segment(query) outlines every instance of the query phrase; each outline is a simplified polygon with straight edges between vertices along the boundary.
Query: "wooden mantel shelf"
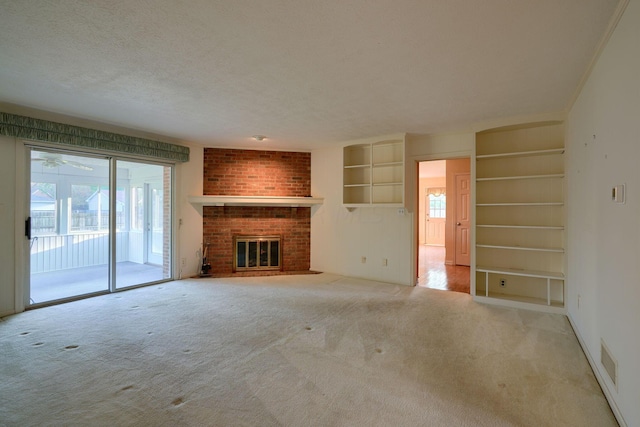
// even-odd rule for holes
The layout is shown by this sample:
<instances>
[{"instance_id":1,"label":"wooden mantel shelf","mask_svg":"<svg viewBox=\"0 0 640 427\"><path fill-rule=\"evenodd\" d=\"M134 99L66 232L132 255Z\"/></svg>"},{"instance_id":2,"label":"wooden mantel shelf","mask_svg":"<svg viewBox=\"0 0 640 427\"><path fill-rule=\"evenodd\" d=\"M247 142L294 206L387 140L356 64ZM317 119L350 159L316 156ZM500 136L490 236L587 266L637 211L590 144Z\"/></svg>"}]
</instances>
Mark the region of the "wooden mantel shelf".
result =
<instances>
[{"instance_id":1,"label":"wooden mantel shelf","mask_svg":"<svg viewBox=\"0 0 640 427\"><path fill-rule=\"evenodd\" d=\"M260 206L283 207L307 207L322 204L324 199L315 197L296 197L274 196L233 196L212 195L208 196L189 196L188 201L192 204L206 206Z\"/></svg>"}]
</instances>

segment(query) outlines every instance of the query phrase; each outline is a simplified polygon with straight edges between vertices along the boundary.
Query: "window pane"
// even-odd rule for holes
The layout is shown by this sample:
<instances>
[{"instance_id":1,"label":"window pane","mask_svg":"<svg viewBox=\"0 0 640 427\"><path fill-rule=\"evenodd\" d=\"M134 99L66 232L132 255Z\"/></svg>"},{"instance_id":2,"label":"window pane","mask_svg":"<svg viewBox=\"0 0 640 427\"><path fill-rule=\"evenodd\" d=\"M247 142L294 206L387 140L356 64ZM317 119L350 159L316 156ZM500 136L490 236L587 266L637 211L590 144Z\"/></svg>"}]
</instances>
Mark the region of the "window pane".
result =
<instances>
[{"instance_id":1,"label":"window pane","mask_svg":"<svg viewBox=\"0 0 640 427\"><path fill-rule=\"evenodd\" d=\"M271 255L271 259L270 266L275 267L279 266L279 242L277 241L272 241L270 247Z\"/></svg>"},{"instance_id":2,"label":"window pane","mask_svg":"<svg viewBox=\"0 0 640 427\"><path fill-rule=\"evenodd\" d=\"M241 267L242 268L246 267L246 242L237 242L237 267Z\"/></svg>"},{"instance_id":3,"label":"window pane","mask_svg":"<svg viewBox=\"0 0 640 427\"><path fill-rule=\"evenodd\" d=\"M249 267L256 267L257 263L257 243L258 242L254 241L249 243L248 266Z\"/></svg>"},{"instance_id":4,"label":"window pane","mask_svg":"<svg viewBox=\"0 0 640 427\"><path fill-rule=\"evenodd\" d=\"M117 232L116 253L116 288L122 288L171 278L171 258L170 254L171 242L171 196L171 167L131 161L117 160L116 177L118 186L115 199L115 212Z\"/></svg>"},{"instance_id":5,"label":"window pane","mask_svg":"<svg viewBox=\"0 0 640 427\"><path fill-rule=\"evenodd\" d=\"M260 266L268 266L268 259L269 253L268 249L269 243L268 241L261 241L260 244Z\"/></svg>"},{"instance_id":6,"label":"window pane","mask_svg":"<svg viewBox=\"0 0 640 427\"><path fill-rule=\"evenodd\" d=\"M109 193L108 180L109 163L108 159L31 149L31 187L32 239L30 243L30 261L29 302L35 304L97 292L104 292L109 290L109 276L108 272L110 239L109 230L109 204L104 195Z\"/></svg>"},{"instance_id":7,"label":"window pane","mask_svg":"<svg viewBox=\"0 0 640 427\"><path fill-rule=\"evenodd\" d=\"M429 216L432 218L446 218L446 195L443 194L438 196L432 195L429 196Z\"/></svg>"},{"instance_id":8,"label":"window pane","mask_svg":"<svg viewBox=\"0 0 640 427\"><path fill-rule=\"evenodd\" d=\"M56 215L57 211L56 183L31 182L31 225L32 235L38 235L53 234L57 233Z\"/></svg>"}]
</instances>

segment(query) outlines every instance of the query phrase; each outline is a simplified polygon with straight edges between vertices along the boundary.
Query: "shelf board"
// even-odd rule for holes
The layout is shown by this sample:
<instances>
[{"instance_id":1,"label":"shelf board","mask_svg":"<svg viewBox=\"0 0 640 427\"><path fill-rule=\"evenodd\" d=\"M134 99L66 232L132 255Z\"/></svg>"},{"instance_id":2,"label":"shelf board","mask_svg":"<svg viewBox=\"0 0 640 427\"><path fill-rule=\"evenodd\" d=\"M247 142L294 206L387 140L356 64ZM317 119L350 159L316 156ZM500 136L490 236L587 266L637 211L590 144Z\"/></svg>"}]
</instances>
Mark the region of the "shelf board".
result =
<instances>
[{"instance_id":1,"label":"shelf board","mask_svg":"<svg viewBox=\"0 0 640 427\"><path fill-rule=\"evenodd\" d=\"M504 153L492 154L476 155L476 159L506 158L511 157L520 157L537 156L546 155L563 154L566 150L563 148L559 148L555 149L538 150L518 152Z\"/></svg>"},{"instance_id":2,"label":"shelf board","mask_svg":"<svg viewBox=\"0 0 640 427\"><path fill-rule=\"evenodd\" d=\"M344 168L347 169L348 169L367 168L371 166L368 164L359 164L355 165L345 165Z\"/></svg>"},{"instance_id":3,"label":"shelf board","mask_svg":"<svg viewBox=\"0 0 640 427\"><path fill-rule=\"evenodd\" d=\"M490 292L488 297L478 293L474 298L476 301L481 302L518 308L532 309L546 311L551 313L564 314L564 304L559 301L550 301L550 304L545 298L537 298L503 294L499 294L494 292Z\"/></svg>"},{"instance_id":4,"label":"shelf board","mask_svg":"<svg viewBox=\"0 0 640 427\"><path fill-rule=\"evenodd\" d=\"M393 146L397 146L402 145L403 141L401 140L388 140L390 141L385 141L374 143L372 145L373 149L384 147Z\"/></svg>"},{"instance_id":5,"label":"shelf board","mask_svg":"<svg viewBox=\"0 0 640 427\"><path fill-rule=\"evenodd\" d=\"M543 175L538 175L516 176L494 177L481 178L477 178L476 181L479 182L495 181L516 180L539 179L545 179L564 178L564 174L547 174Z\"/></svg>"},{"instance_id":6,"label":"shelf board","mask_svg":"<svg viewBox=\"0 0 640 427\"><path fill-rule=\"evenodd\" d=\"M379 183L374 183L371 185L376 186L399 186L404 184L401 182L381 182Z\"/></svg>"},{"instance_id":7,"label":"shelf board","mask_svg":"<svg viewBox=\"0 0 640 427\"><path fill-rule=\"evenodd\" d=\"M565 204L562 202L519 202L515 203L479 203L475 205L478 207L504 206L562 206Z\"/></svg>"},{"instance_id":8,"label":"shelf board","mask_svg":"<svg viewBox=\"0 0 640 427\"><path fill-rule=\"evenodd\" d=\"M493 228L516 229L528 229L551 230L564 230L564 226L553 226L531 225L514 225L492 224L476 224L476 228Z\"/></svg>"},{"instance_id":9,"label":"shelf board","mask_svg":"<svg viewBox=\"0 0 640 427\"><path fill-rule=\"evenodd\" d=\"M564 253L564 248L548 248L532 247L518 246L498 245L476 244L476 247L481 248L500 249L511 250L534 251L541 252L560 253Z\"/></svg>"},{"instance_id":10,"label":"shelf board","mask_svg":"<svg viewBox=\"0 0 640 427\"><path fill-rule=\"evenodd\" d=\"M559 272L542 271L530 270L507 268L498 267L480 266L476 266L476 271L481 272L503 274L530 277L556 279L560 280L564 280L565 277L563 273Z\"/></svg>"},{"instance_id":11,"label":"shelf board","mask_svg":"<svg viewBox=\"0 0 640 427\"><path fill-rule=\"evenodd\" d=\"M346 188L359 187L368 187L372 184L367 183L364 183L360 184L344 184L345 189Z\"/></svg>"},{"instance_id":12,"label":"shelf board","mask_svg":"<svg viewBox=\"0 0 640 427\"><path fill-rule=\"evenodd\" d=\"M283 207L307 207L322 204L324 199L315 197L298 197L276 196L234 196L213 195L209 196L189 196L188 201L192 204L206 206L260 206Z\"/></svg>"},{"instance_id":13,"label":"shelf board","mask_svg":"<svg viewBox=\"0 0 640 427\"><path fill-rule=\"evenodd\" d=\"M357 208L370 207L383 207L400 208L404 208L405 206L402 202L393 202L385 203L375 202L373 203L343 203L343 207L344 207L350 210Z\"/></svg>"},{"instance_id":14,"label":"shelf board","mask_svg":"<svg viewBox=\"0 0 640 427\"><path fill-rule=\"evenodd\" d=\"M402 166L404 162L400 161L393 161L391 162L384 162L372 163L372 165L374 168L379 167L385 167L398 166Z\"/></svg>"}]
</instances>

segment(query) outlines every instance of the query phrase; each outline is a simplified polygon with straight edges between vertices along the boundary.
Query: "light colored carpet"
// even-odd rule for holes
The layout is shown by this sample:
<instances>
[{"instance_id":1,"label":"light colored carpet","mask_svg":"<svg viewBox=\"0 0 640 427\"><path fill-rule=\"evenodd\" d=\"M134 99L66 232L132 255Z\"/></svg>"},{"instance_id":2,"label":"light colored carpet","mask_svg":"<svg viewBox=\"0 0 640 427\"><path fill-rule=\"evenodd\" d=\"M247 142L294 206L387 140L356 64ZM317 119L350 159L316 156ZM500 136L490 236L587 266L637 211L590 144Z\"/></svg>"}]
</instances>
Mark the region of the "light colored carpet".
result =
<instances>
[{"instance_id":1,"label":"light colored carpet","mask_svg":"<svg viewBox=\"0 0 640 427\"><path fill-rule=\"evenodd\" d=\"M182 280L35 310L4 318L0 323L0 424L9 426L76 425L107 426L526 426L616 426L613 416L565 316L479 305L462 293L390 285L326 274L294 276Z\"/></svg>"}]
</instances>

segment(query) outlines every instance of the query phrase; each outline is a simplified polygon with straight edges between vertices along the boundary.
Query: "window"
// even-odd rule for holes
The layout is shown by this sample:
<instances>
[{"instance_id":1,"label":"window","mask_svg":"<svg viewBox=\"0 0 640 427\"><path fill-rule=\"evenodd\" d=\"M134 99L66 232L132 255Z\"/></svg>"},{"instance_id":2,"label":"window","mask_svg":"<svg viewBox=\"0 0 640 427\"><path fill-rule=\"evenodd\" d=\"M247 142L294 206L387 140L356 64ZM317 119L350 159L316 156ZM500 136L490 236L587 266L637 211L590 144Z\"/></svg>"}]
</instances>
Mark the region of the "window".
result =
<instances>
[{"instance_id":1,"label":"window","mask_svg":"<svg viewBox=\"0 0 640 427\"><path fill-rule=\"evenodd\" d=\"M429 216L432 218L446 218L446 196L444 193L439 195L429 195Z\"/></svg>"},{"instance_id":2,"label":"window","mask_svg":"<svg viewBox=\"0 0 640 427\"><path fill-rule=\"evenodd\" d=\"M49 234L56 234L58 230L57 215L57 188L55 183L45 182L31 182L31 229L34 236Z\"/></svg>"}]
</instances>

